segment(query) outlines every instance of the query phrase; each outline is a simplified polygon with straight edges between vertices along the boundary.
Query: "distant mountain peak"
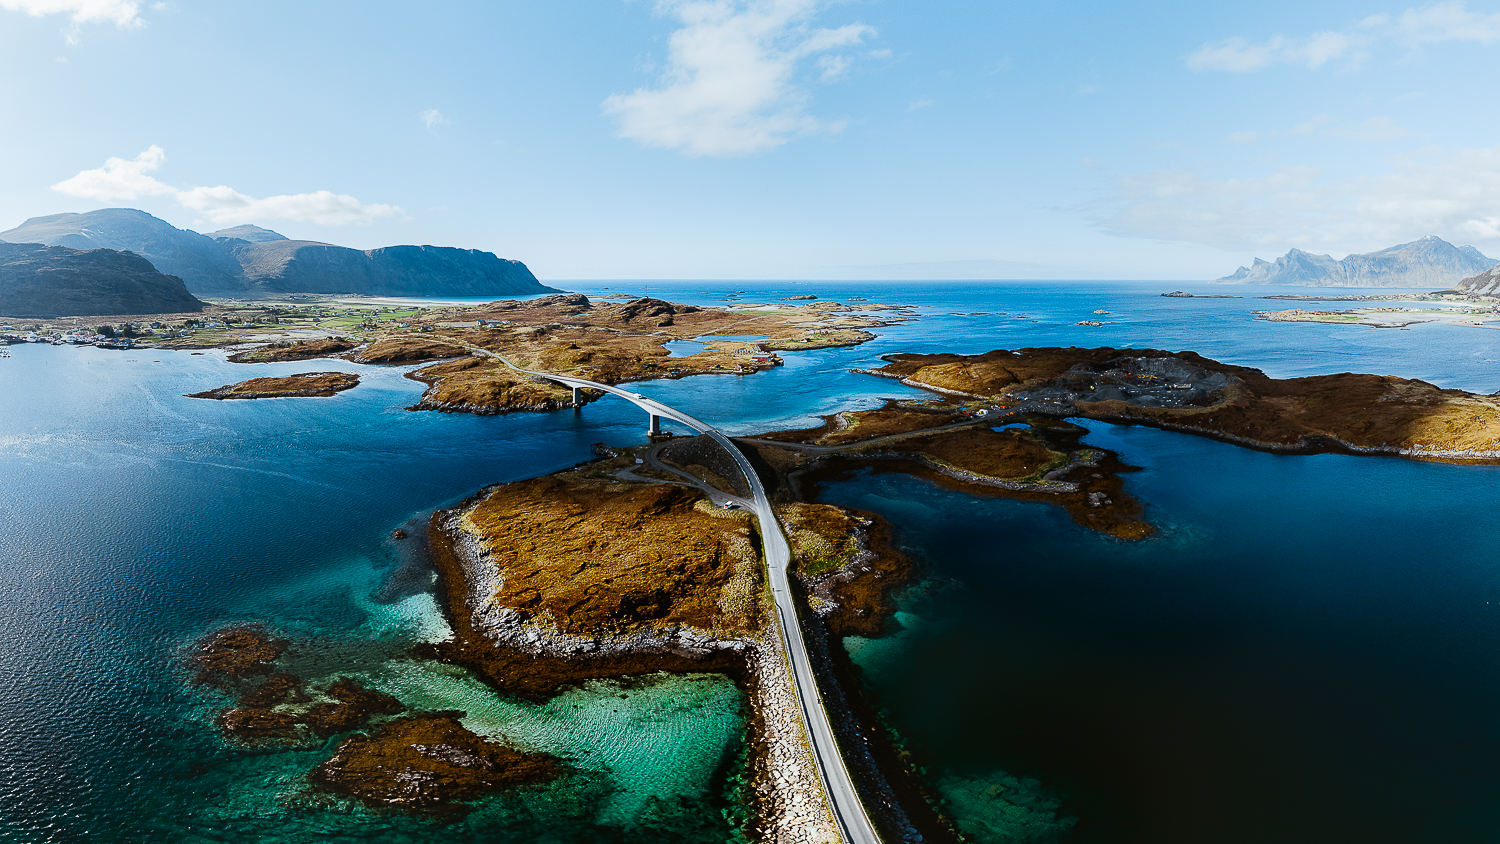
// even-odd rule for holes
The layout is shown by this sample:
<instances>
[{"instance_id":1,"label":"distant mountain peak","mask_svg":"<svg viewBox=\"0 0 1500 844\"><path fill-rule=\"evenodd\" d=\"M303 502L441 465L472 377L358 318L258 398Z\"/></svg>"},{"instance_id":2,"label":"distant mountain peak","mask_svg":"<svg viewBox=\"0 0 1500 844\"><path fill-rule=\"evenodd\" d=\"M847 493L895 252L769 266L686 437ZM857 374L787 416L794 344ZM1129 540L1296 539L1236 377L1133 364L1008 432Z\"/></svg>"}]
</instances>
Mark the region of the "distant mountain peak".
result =
<instances>
[{"instance_id":1,"label":"distant mountain peak","mask_svg":"<svg viewBox=\"0 0 1500 844\"><path fill-rule=\"evenodd\" d=\"M257 243L288 240L288 238L274 231L253 225L246 224L210 233L206 235L216 240L237 239L252 243Z\"/></svg>"},{"instance_id":2,"label":"distant mountain peak","mask_svg":"<svg viewBox=\"0 0 1500 844\"><path fill-rule=\"evenodd\" d=\"M1257 284L1290 284L1312 286L1387 287L1430 287L1451 286L1462 279L1485 271L1496 265L1496 261L1485 256L1472 246L1456 247L1433 234L1411 242L1368 253L1349 255L1336 262L1330 255L1316 255L1294 248L1273 263L1256 258L1250 267L1241 267L1233 274L1215 281Z\"/></svg>"}]
</instances>

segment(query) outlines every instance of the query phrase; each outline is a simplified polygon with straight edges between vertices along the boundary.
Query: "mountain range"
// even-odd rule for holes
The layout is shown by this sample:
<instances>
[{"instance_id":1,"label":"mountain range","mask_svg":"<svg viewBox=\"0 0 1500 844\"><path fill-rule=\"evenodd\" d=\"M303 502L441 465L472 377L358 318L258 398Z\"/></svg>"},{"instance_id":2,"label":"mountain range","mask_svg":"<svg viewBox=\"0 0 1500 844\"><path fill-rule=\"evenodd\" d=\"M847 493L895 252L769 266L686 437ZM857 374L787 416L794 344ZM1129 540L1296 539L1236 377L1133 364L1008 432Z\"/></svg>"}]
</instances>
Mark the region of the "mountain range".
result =
<instances>
[{"instance_id":1,"label":"mountain range","mask_svg":"<svg viewBox=\"0 0 1500 844\"><path fill-rule=\"evenodd\" d=\"M133 252L149 261L158 271L179 277L194 296L253 298L294 293L417 296L502 296L558 292L541 284L523 263L478 250L428 246L392 246L363 251L319 242L294 240L264 228L245 225L207 234L180 229L143 211L116 208L31 218L16 228L0 233L0 241L42 244L80 249L108 249Z\"/></svg>"},{"instance_id":2,"label":"mountain range","mask_svg":"<svg viewBox=\"0 0 1500 844\"><path fill-rule=\"evenodd\" d=\"M148 260L130 252L102 249L84 250L30 243L18 244L0 242L0 314L13 317L51 318L61 316L127 315L201 312L205 304L190 294L180 278L159 272Z\"/></svg>"},{"instance_id":3,"label":"mountain range","mask_svg":"<svg viewBox=\"0 0 1500 844\"><path fill-rule=\"evenodd\" d=\"M1493 268L1497 262L1485 256L1472 246L1456 247L1435 236L1428 236L1412 242L1369 253L1349 255L1341 260L1293 249L1273 263L1256 258L1251 267L1240 267L1234 274L1215 280L1219 282L1253 284L1285 284L1310 286L1365 287L1449 287L1463 279Z\"/></svg>"}]
</instances>

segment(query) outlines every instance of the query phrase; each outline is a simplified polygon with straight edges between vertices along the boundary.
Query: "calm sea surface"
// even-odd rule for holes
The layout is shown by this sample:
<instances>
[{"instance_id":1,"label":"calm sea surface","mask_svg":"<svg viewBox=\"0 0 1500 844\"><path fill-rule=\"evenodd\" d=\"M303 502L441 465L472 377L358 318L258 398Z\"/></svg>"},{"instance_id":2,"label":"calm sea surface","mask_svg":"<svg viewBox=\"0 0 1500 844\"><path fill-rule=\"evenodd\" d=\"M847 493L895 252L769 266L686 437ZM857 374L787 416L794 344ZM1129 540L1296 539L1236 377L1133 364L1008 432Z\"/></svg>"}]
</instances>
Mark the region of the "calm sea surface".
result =
<instances>
[{"instance_id":1,"label":"calm sea surface","mask_svg":"<svg viewBox=\"0 0 1500 844\"><path fill-rule=\"evenodd\" d=\"M588 460L591 442L643 442L644 416L608 399L577 412L495 417L405 412L422 388L395 370L328 361L252 366L225 363L223 355L18 346L0 370L0 841L729 841L735 836L732 790L742 746L744 699L728 680L710 675L588 686L539 707L493 694L462 671L407 658L411 644L445 635L425 570L404 558L389 532L490 483L535 476ZM1272 456L1166 432L1089 423L1091 441L1144 468L1129 481L1163 532L1148 542L1125 544L1084 533L1050 506L963 496L900 476L864 474L828 488L833 501L886 514L930 575L902 596L902 630L886 639L847 641L871 688L963 828L979 841L1154 842L1500 841L1500 562L1494 550L1496 470L1369 458ZM709 305L739 289L747 302L805 294L917 305L923 318L856 349L799 353L774 372L646 384L640 390L740 434L808 423L810 417L918 392L846 370L895 351L977 351L1049 344L1186 348L1282 377L1341 371L1383 372L1486 393L1500 389L1500 333L1425 325L1406 330L1251 322L1248 312L1286 302L1162 299L1165 290L1263 295L1264 289L1166 283L998 283L650 282L651 295ZM225 747L210 724L224 700L188 685L183 649L218 626L260 621L299 641L300 671L312 678L351 673L419 708L466 710L472 730L564 757L576 773L544 790L489 800L456 825L373 813L309 793L301 777L333 748L251 754ZM249 377L315 370L358 371L362 386L329 399L206 402L181 396ZM568 287L590 293L643 292L645 283L619 283Z\"/></svg>"}]
</instances>

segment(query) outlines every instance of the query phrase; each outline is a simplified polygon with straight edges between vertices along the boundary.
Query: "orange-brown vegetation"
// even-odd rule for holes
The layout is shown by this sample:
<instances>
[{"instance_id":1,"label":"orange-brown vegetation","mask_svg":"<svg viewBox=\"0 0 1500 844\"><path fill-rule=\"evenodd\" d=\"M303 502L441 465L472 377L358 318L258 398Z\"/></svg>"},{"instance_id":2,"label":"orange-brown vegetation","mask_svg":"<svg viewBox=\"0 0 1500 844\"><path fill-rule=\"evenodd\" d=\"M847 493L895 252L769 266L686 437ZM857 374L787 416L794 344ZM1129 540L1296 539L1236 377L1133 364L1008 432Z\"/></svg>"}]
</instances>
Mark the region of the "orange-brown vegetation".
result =
<instances>
[{"instance_id":1,"label":"orange-brown vegetation","mask_svg":"<svg viewBox=\"0 0 1500 844\"><path fill-rule=\"evenodd\" d=\"M321 788L356 798L368 805L428 809L475 799L503 789L550 780L560 773L560 760L545 754L524 752L489 741L465 728L459 720L463 712L439 712L412 715L389 722L372 735L358 735L345 740L332 757L313 771L310 779Z\"/></svg>"},{"instance_id":2,"label":"orange-brown vegetation","mask_svg":"<svg viewBox=\"0 0 1500 844\"><path fill-rule=\"evenodd\" d=\"M996 431L988 427L966 427L923 436L910 437L871 448L873 453L905 453L914 454L939 464L991 478L1020 482L1038 479L1043 473L1067 463L1068 455L1052 450L1028 430L1012 429Z\"/></svg>"},{"instance_id":3,"label":"orange-brown vegetation","mask_svg":"<svg viewBox=\"0 0 1500 844\"><path fill-rule=\"evenodd\" d=\"M571 390L552 383L530 378L491 358L465 357L436 364L410 373L406 376L430 385L413 410L436 410L490 414L523 411L553 410L572 405Z\"/></svg>"},{"instance_id":4,"label":"orange-brown vegetation","mask_svg":"<svg viewBox=\"0 0 1500 844\"><path fill-rule=\"evenodd\" d=\"M598 480L554 476L495 487L463 519L463 526L490 553L503 579L492 600L525 618L540 620L566 632L625 631L642 624L667 625L688 624L703 630L747 632L757 625L758 564L755 550L744 521L716 519L697 506L702 494L682 486L621 484Z\"/></svg>"},{"instance_id":5,"label":"orange-brown vegetation","mask_svg":"<svg viewBox=\"0 0 1500 844\"><path fill-rule=\"evenodd\" d=\"M836 636L858 635L868 637L883 635L894 610L888 598L891 590L907 582L915 571L911 560L893 546L889 524L881 517L824 504L800 503L777 507L794 552L795 573L809 591L809 602L818 607L821 616L830 633Z\"/></svg>"},{"instance_id":6,"label":"orange-brown vegetation","mask_svg":"<svg viewBox=\"0 0 1500 844\"><path fill-rule=\"evenodd\" d=\"M349 360L361 363L386 364L405 364L425 362L465 356L470 353L465 349L444 343L414 337L390 337L375 342L348 355Z\"/></svg>"},{"instance_id":7,"label":"orange-brown vegetation","mask_svg":"<svg viewBox=\"0 0 1500 844\"><path fill-rule=\"evenodd\" d=\"M821 445L841 445L881 437L909 433L962 421L966 418L952 407L925 407L889 399L884 407L874 410L849 412L828 416L823 426L815 428L776 432L763 435L765 439Z\"/></svg>"},{"instance_id":8,"label":"orange-brown vegetation","mask_svg":"<svg viewBox=\"0 0 1500 844\"><path fill-rule=\"evenodd\" d=\"M339 372L321 372L317 373L304 373L281 377L257 378L207 391L191 394L186 397L221 400L296 397L327 397L356 386L361 382L357 375Z\"/></svg>"}]
</instances>

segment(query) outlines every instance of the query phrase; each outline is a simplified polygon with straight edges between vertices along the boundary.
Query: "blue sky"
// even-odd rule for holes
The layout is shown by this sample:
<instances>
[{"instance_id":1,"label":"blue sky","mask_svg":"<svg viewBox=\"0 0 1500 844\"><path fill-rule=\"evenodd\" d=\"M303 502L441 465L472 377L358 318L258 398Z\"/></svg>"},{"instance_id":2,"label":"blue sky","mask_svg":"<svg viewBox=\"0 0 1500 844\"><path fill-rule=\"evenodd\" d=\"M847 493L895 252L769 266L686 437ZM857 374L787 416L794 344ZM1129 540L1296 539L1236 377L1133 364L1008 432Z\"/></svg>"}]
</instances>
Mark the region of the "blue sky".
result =
<instances>
[{"instance_id":1,"label":"blue sky","mask_svg":"<svg viewBox=\"0 0 1500 844\"><path fill-rule=\"evenodd\" d=\"M1494 86L1500 64L1500 3L1155 4L734 0L449 3L0 0L0 229L37 215L115 206L139 207L180 226L206 232L249 221L297 237L357 246L421 243L481 248L526 261L542 278L1212 278L1294 247L1341 257L1435 234L1500 259L1500 122Z\"/></svg>"}]
</instances>

